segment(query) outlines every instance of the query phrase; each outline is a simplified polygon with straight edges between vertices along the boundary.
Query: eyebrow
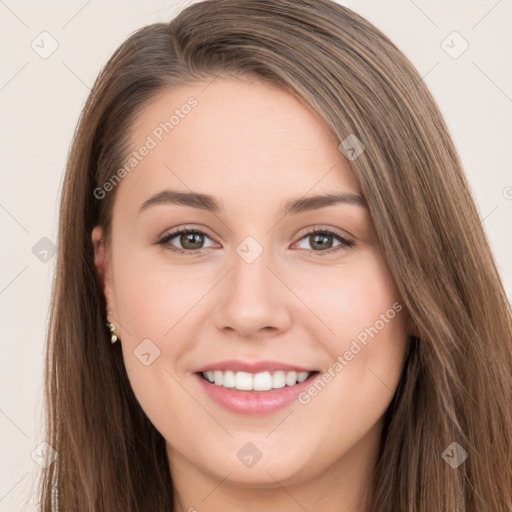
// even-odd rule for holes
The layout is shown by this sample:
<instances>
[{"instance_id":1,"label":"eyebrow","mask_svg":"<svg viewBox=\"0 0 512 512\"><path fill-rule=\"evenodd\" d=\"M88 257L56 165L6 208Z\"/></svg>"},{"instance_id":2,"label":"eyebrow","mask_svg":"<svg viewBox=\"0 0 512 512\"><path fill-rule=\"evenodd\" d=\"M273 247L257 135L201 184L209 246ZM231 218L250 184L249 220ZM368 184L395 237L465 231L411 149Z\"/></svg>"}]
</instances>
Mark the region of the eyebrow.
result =
<instances>
[{"instance_id":1,"label":"eyebrow","mask_svg":"<svg viewBox=\"0 0 512 512\"><path fill-rule=\"evenodd\" d=\"M196 192L184 192L166 189L156 194L144 201L139 210L139 213L153 205L166 204L170 204L181 205L204 210L216 213L221 213L225 210L222 205L217 199L210 195ZM337 204L345 204L354 205L366 208L367 204L363 197L357 194L347 193L334 193L300 198L288 201L282 206L281 213L284 216L290 214L296 214L319 209Z\"/></svg>"}]
</instances>

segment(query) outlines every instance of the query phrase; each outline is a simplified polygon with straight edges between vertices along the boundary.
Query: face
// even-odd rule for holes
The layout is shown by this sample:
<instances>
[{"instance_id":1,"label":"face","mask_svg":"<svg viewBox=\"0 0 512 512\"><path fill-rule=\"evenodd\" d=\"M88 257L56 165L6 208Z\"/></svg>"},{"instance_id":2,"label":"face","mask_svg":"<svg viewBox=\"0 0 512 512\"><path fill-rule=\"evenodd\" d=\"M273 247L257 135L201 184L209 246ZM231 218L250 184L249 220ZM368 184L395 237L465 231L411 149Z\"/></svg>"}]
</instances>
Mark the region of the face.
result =
<instances>
[{"instance_id":1,"label":"face","mask_svg":"<svg viewBox=\"0 0 512 512\"><path fill-rule=\"evenodd\" d=\"M229 475L231 481L255 485L290 485L321 478L328 470L350 480L374 460L382 425L381 419L394 394L402 370L407 341L405 312L380 250L367 208L347 159L338 148L338 143L317 115L288 93L271 85L245 79L217 78L211 84L196 83L167 91L154 99L134 124L129 143L136 160L116 186L111 245L106 248L99 242L103 232L98 225L91 234L96 247L96 264L122 347L123 357L133 391L151 422L166 439L171 471L207 475L217 482ZM330 204L306 200L313 196L336 194L342 198ZM172 193L209 195L205 200ZM177 108L171 130L165 123Z\"/></svg>"}]
</instances>

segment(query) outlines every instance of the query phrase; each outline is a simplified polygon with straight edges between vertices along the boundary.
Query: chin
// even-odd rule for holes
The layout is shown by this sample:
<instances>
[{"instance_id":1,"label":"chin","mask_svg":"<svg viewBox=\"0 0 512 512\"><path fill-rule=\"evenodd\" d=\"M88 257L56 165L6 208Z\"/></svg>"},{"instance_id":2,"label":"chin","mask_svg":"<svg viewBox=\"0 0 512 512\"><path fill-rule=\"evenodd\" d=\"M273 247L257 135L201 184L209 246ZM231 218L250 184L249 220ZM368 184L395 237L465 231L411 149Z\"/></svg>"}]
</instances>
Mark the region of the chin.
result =
<instances>
[{"instance_id":1,"label":"chin","mask_svg":"<svg viewBox=\"0 0 512 512\"><path fill-rule=\"evenodd\" d=\"M213 456L202 463L203 467L208 467L208 473L215 473L217 479L223 479L229 474L229 482L236 484L258 488L274 488L277 481L284 486L285 481L288 485L299 484L304 480L313 477L315 472L321 472L317 465L320 461L313 453L309 456L306 451L298 448L302 445L306 446L312 441L307 439L295 439L287 438L286 442L276 437L275 441L266 437L268 433L258 435L244 436L243 441L239 437L230 441L230 447L223 446L223 450L216 453L209 452Z\"/></svg>"}]
</instances>

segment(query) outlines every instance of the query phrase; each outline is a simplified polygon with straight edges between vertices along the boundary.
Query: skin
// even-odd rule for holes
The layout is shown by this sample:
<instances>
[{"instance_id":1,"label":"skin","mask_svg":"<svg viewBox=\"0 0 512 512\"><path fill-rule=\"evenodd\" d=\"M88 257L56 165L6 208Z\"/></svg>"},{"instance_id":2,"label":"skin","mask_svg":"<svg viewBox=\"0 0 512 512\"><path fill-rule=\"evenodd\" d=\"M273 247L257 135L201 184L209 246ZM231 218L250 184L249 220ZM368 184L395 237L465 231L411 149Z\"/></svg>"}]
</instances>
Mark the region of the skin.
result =
<instances>
[{"instance_id":1,"label":"skin","mask_svg":"<svg viewBox=\"0 0 512 512\"><path fill-rule=\"evenodd\" d=\"M382 417L394 394L402 371L408 338L405 311L398 313L306 406L296 401L284 409L264 416L246 416L227 411L208 398L193 373L200 366L229 359L274 360L326 371L364 328L371 326L400 298L381 253L368 210L360 205L342 204L283 217L280 212L283 201L324 193L342 192L361 194L349 163L338 148L338 143L318 116L289 93L266 83L240 78L218 78L209 84L195 83L160 93L135 122L130 137L132 151L140 147L153 130L192 95L199 104L117 185L112 228L112 244L105 248L100 225L92 233L98 271L122 348L123 358L133 390L145 413L166 440L171 473L181 504L175 510L315 511L319 510L364 511L382 427ZM183 205L159 204L137 213L143 201L165 188L213 194L226 210L217 214ZM178 235L164 246L154 243L174 228L191 225L209 233L194 246L203 247L198 255L173 253L168 247L194 248ZM334 235L326 241L340 250L324 256L307 231L313 227L334 229L357 245L345 248ZM250 265L235 250L250 235L263 247L263 253ZM133 351L147 338L161 351L150 365L143 365ZM250 469L240 462L236 453L250 441L263 455Z\"/></svg>"}]
</instances>

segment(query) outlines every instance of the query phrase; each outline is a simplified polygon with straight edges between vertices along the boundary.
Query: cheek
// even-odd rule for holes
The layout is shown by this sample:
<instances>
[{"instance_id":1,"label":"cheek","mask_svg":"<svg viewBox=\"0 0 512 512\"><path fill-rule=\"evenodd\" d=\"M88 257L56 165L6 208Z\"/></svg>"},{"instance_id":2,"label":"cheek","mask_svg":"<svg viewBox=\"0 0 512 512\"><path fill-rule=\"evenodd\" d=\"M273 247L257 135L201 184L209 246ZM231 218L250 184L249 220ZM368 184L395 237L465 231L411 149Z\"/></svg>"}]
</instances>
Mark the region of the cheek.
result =
<instances>
[{"instance_id":1,"label":"cheek","mask_svg":"<svg viewBox=\"0 0 512 512\"><path fill-rule=\"evenodd\" d=\"M194 285L188 278L193 272L181 272L178 266L172 267L144 257L143 252L128 252L120 245L118 253L114 255L114 287L118 318L122 322L120 335L123 358L130 383L137 400L147 416L160 432L165 432L169 424L169 419L178 408L183 417L193 417L197 412L197 406L179 382L181 376L177 374L176 368L189 345L189 338L175 335L190 327L188 322L194 318L191 309L200 296L201 288L202 281L198 279Z\"/></svg>"},{"instance_id":2,"label":"cheek","mask_svg":"<svg viewBox=\"0 0 512 512\"><path fill-rule=\"evenodd\" d=\"M173 327L192 310L199 297L205 294L208 280L205 276L185 266L166 264L165 258L154 258L145 257L143 253L151 254L150 250L129 254L121 254L121 250L116 262L114 275L115 281L115 297L119 318L123 318L128 336L135 342L137 339L147 337L161 340L170 339ZM155 248L154 254L160 249Z\"/></svg>"},{"instance_id":3,"label":"cheek","mask_svg":"<svg viewBox=\"0 0 512 512\"><path fill-rule=\"evenodd\" d=\"M354 264L341 269L335 280L325 279L318 281L314 293L309 295L310 299L309 306L320 318L326 327L322 335L318 336L318 323L311 323L311 339L315 339L328 354L318 384L307 391L302 403L316 402L319 409L332 408L335 403L338 411L343 411L355 420L361 415L376 420L383 413L394 393L402 370L407 343L406 320L404 308L391 276L379 253L375 251L367 253Z\"/></svg>"},{"instance_id":4,"label":"cheek","mask_svg":"<svg viewBox=\"0 0 512 512\"><path fill-rule=\"evenodd\" d=\"M393 397L402 371L407 343L405 312L396 289L387 269L377 256L366 259L356 270L356 264L337 280L336 285L325 282L324 293L317 292L312 298L311 308L323 312L323 320L336 334L326 331L323 336L315 338L329 355L316 381L299 396L298 418L302 413L305 423L310 417L315 417L315 426L321 438L331 442L319 442L315 448L315 460L334 460L338 453L342 453L360 441L363 435L373 428L382 417Z\"/></svg>"},{"instance_id":5,"label":"cheek","mask_svg":"<svg viewBox=\"0 0 512 512\"><path fill-rule=\"evenodd\" d=\"M294 279L306 305L314 315L308 315L311 319L308 323L311 330L310 337L321 342L328 353L339 354L344 348L348 349L351 341L358 338L363 341L370 336L368 331L374 332L374 325L380 331L390 332L393 328L397 334L403 326L402 315L398 315L396 310L402 308L397 290L386 266L377 250L367 251L360 254L347 264L336 268L320 268L315 270L316 274L302 273L300 280Z\"/></svg>"}]
</instances>

